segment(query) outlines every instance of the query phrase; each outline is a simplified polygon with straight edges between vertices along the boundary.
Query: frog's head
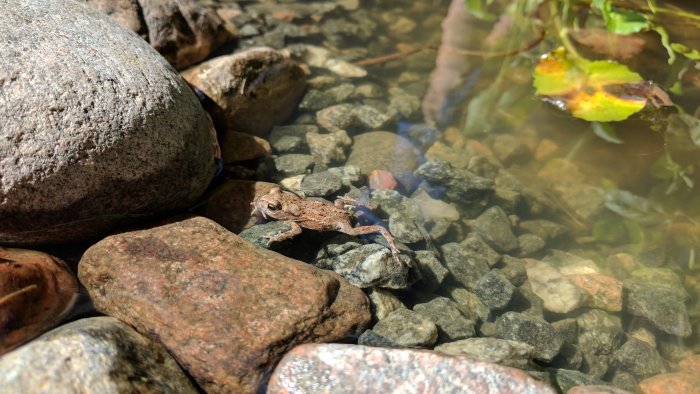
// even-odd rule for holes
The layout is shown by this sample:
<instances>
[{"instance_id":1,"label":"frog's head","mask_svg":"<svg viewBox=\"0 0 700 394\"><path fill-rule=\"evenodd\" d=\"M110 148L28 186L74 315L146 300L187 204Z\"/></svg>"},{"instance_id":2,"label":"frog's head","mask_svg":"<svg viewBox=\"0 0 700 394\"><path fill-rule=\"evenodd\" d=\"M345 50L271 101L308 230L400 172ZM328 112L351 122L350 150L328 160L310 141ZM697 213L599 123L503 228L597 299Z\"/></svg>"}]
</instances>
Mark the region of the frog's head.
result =
<instances>
[{"instance_id":1,"label":"frog's head","mask_svg":"<svg viewBox=\"0 0 700 394\"><path fill-rule=\"evenodd\" d=\"M258 198L252 203L253 207L252 215L258 216L259 218L277 220L289 220L295 218L294 206L290 207L289 204L289 200L295 200L296 195L291 193L282 191L280 187L273 187L268 193Z\"/></svg>"}]
</instances>

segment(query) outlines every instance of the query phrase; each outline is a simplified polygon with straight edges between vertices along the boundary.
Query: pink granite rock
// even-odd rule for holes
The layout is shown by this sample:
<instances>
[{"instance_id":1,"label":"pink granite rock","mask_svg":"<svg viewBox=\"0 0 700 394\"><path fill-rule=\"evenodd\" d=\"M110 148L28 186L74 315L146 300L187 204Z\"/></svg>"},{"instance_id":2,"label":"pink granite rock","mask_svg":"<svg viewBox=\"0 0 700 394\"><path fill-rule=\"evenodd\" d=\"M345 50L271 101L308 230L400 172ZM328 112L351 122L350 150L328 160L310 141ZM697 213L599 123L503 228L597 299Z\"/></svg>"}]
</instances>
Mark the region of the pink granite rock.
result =
<instances>
[{"instance_id":1,"label":"pink granite rock","mask_svg":"<svg viewBox=\"0 0 700 394\"><path fill-rule=\"evenodd\" d=\"M505 367L460 356L447 356L436 352L405 349L392 349L340 344L327 344L319 345L307 344L295 348L284 357L272 374L267 393L309 393L313 392L336 393L404 393L408 392L423 393L528 393L547 394L557 392L545 383L536 380L521 370Z\"/></svg>"},{"instance_id":2,"label":"pink granite rock","mask_svg":"<svg viewBox=\"0 0 700 394\"><path fill-rule=\"evenodd\" d=\"M191 217L150 229L119 234L104 239L86 251L79 265L79 277L88 290L98 310L128 323L144 334L161 342L207 393L247 393L256 391L263 377L286 351L301 343L331 341L359 335L370 320L368 302L364 294L337 275L257 247L206 218Z\"/></svg>"}]
</instances>

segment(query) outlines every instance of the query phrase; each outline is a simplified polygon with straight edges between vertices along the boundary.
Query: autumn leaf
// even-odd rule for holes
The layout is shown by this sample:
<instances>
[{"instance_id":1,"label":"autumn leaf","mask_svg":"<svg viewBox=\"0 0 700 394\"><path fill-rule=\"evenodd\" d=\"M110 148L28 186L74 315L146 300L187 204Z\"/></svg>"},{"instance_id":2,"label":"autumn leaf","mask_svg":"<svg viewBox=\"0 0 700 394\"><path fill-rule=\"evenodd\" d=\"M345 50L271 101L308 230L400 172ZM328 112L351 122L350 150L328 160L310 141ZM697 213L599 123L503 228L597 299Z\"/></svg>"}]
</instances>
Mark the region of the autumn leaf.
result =
<instances>
[{"instance_id":1,"label":"autumn leaf","mask_svg":"<svg viewBox=\"0 0 700 394\"><path fill-rule=\"evenodd\" d=\"M612 61L591 61L578 57L570 56L561 48L541 58L534 71L534 85L537 94L547 101L581 119L600 122L621 121L644 108L650 99L655 105L671 105L670 101L663 91L623 65Z\"/></svg>"}]
</instances>

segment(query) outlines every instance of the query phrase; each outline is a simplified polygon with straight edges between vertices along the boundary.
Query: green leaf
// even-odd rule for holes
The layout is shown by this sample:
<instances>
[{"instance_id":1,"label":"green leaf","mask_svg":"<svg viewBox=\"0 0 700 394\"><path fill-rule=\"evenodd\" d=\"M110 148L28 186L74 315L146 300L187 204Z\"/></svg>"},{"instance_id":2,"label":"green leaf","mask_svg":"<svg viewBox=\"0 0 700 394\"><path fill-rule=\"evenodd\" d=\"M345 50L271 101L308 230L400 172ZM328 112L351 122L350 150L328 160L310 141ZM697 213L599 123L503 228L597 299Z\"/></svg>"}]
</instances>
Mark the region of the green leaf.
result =
<instances>
[{"instance_id":1,"label":"green leaf","mask_svg":"<svg viewBox=\"0 0 700 394\"><path fill-rule=\"evenodd\" d=\"M595 0L591 3L591 7L600 11L608 30L613 33L623 35L627 35L650 29L651 27L650 23L643 14L631 10L623 9L619 9L612 7L612 1L608 0Z\"/></svg>"},{"instance_id":2,"label":"green leaf","mask_svg":"<svg viewBox=\"0 0 700 394\"><path fill-rule=\"evenodd\" d=\"M684 56L689 59L694 60L700 60L700 53L698 50L692 49L682 44L678 43L671 43L670 46L672 50Z\"/></svg>"},{"instance_id":3,"label":"green leaf","mask_svg":"<svg viewBox=\"0 0 700 394\"><path fill-rule=\"evenodd\" d=\"M647 4L652 13L656 13L656 0L647 0Z\"/></svg>"},{"instance_id":4,"label":"green leaf","mask_svg":"<svg viewBox=\"0 0 700 394\"><path fill-rule=\"evenodd\" d=\"M479 19L487 21L492 21L496 19L496 16L492 14L487 11L487 4L489 4L493 1L489 1L485 4L484 0L465 0L465 8L469 13L473 15Z\"/></svg>"},{"instance_id":5,"label":"green leaf","mask_svg":"<svg viewBox=\"0 0 700 394\"><path fill-rule=\"evenodd\" d=\"M612 61L589 61L583 58L570 56L561 48L540 59L534 73L534 85L537 94L560 108L568 110L573 116L590 121L606 122L623 120L642 109L646 105L647 99L645 95L650 89L639 74L633 72L623 65Z\"/></svg>"},{"instance_id":6,"label":"green leaf","mask_svg":"<svg viewBox=\"0 0 700 394\"><path fill-rule=\"evenodd\" d=\"M654 25L651 29L652 30L659 34L662 44L666 50L669 56L668 63L669 65L674 63L676 58L675 52L671 46L670 39L667 30L661 26Z\"/></svg>"}]
</instances>

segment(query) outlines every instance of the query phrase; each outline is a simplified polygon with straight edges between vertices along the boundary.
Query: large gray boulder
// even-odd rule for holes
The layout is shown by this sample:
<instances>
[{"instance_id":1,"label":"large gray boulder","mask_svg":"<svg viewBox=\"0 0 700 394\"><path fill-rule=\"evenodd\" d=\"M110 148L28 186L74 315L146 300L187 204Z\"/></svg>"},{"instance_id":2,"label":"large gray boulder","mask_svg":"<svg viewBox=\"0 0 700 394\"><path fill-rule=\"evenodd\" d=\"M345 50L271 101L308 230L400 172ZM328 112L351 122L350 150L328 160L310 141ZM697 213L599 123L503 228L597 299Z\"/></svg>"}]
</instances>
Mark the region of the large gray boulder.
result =
<instances>
[{"instance_id":1,"label":"large gray boulder","mask_svg":"<svg viewBox=\"0 0 700 394\"><path fill-rule=\"evenodd\" d=\"M0 0L0 218L0 243L11 244L55 243L88 238L138 217L187 207L203 192L213 176L215 141L206 115L188 86L165 60L144 41L106 16L80 2L69 0Z\"/></svg>"}]
</instances>

